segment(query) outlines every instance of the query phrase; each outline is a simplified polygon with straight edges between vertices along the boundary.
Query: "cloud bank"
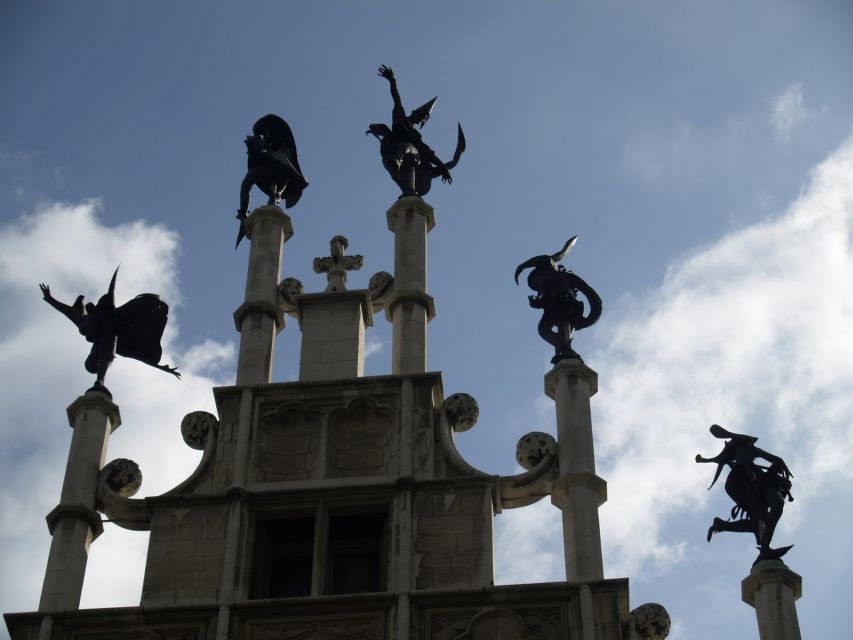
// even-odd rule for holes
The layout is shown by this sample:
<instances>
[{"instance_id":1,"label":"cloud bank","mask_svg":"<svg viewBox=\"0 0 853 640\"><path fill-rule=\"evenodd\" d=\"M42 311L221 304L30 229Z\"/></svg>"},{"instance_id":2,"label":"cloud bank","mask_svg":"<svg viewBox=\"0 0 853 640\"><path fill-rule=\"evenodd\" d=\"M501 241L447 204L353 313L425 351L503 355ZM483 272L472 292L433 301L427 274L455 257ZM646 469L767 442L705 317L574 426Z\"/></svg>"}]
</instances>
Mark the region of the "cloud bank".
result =
<instances>
[{"instance_id":1,"label":"cloud bank","mask_svg":"<svg viewBox=\"0 0 853 640\"><path fill-rule=\"evenodd\" d=\"M99 204L93 201L75 205L49 204L0 228L0 313L3 321L0 336L0 366L6 373L0 395L5 417L0 426L3 441L0 507L5 516L0 524L0 540L4 549L4 575L16 578L0 582L0 598L6 611L28 611L37 608L50 540L44 517L58 502L71 433L64 409L95 380L82 366L90 347L70 322L43 302L37 284L45 281L56 298L71 303L80 292L92 301L105 292L115 266L121 264L116 288L118 305L141 292L156 291L171 305L162 361L179 365L184 377L181 381L136 361L117 358L106 379L122 414L122 424L111 436L107 460L125 456L139 462L144 478L139 497L161 494L182 480L195 468L200 454L187 448L180 436L180 420L188 411L214 409L211 387L226 382L221 372L233 371L234 345L210 342L182 347L179 338L179 291L176 267L179 239L173 231L141 221L111 227L98 220ZM148 534L127 532L107 523L104 533L92 546L82 602L83 607L137 605L139 601Z\"/></svg>"},{"instance_id":2,"label":"cloud bank","mask_svg":"<svg viewBox=\"0 0 853 640\"><path fill-rule=\"evenodd\" d=\"M831 492L837 482L853 476L853 245L853 137L813 170L809 184L787 210L775 217L730 234L672 264L660 286L636 299L621 300L604 349L589 355L586 362L600 373L599 392L592 402L599 474L608 481L609 500L600 511L608 577L665 571L682 560L686 544L696 544L675 524L689 515L716 515L707 502L717 494L706 491L714 471L693 461L694 454L716 455L722 444L706 431L714 421L734 431L759 436L759 446L784 457L795 474L794 491L798 501L788 507L776 538L787 537L803 521L802 510L812 495ZM513 552L518 543L559 559L542 577L563 580L559 515L549 504L501 515L498 531L498 581L507 583L529 574L529 557ZM797 530L797 542L804 542L810 531Z\"/></svg>"}]
</instances>

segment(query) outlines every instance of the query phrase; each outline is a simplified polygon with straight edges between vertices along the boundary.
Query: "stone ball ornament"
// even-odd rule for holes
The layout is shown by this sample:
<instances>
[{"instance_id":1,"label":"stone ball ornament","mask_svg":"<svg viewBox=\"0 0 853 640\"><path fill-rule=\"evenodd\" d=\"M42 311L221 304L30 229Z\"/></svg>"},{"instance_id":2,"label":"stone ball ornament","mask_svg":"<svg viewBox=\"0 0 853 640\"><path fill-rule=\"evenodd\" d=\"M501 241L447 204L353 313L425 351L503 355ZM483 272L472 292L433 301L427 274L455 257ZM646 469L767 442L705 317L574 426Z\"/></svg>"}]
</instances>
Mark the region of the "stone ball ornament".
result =
<instances>
[{"instance_id":1,"label":"stone ball ornament","mask_svg":"<svg viewBox=\"0 0 853 640\"><path fill-rule=\"evenodd\" d=\"M289 303L293 303L295 296L301 295L304 291L304 287L301 281L292 277L287 277L281 281L278 287L279 292L283 299Z\"/></svg>"},{"instance_id":2,"label":"stone ball ornament","mask_svg":"<svg viewBox=\"0 0 853 640\"><path fill-rule=\"evenodd\" d=\"M547 433L541 432L531 432L519 439L516 449L516 459L520 466L527 470L533 469L549 454L556 458L558 450L558 446L554 437Z\"/></svg>"},{"instance_id":3,"label":"stone ball ornament","mask_svg":"<svg viewBox=\"0 0 853 640\"><path fill-rule=\"evenodd\" d=\"M642 605L630 612L630 620L635 631L645 640L665 640L669 635L671 628L671 620L669 615L665 608L661 605L656 603L648 603Z\"/></svg>"},{"instance_id":4,"label":"stone ball ornament","mask_svg":"<svg viewBox=\"0 0 853 640\"><path fill-rule=\"evenodd\" d=\"M381 297L390 292L394 281L393 275L386 271L379 271L371 276L368 285L369 294L372 299L376 299Z\"/></svg>"},{"instance_id":5,"label":"stone ball ornament","mask_svg":"<svg viewBox=\"0 0 853 640\"><path fill-rule=\"evenodd\" d=\"M471 395L464 393L456 393L445 399L442 410L452 428L457 432L467 431L476 425L479 415L479 408L477 402Z\"/></svg>"},{"instance_id":6,"label":"stone ball ornament","mask_svg":"<svg viewBox=\"0 0 853 640\"><path fill-rule=\"evenodd\" d=\"M122 458L118 458L105 465L101 470L99 476L100 483L107 486L114 492L120 496L128 498L136 494L141 486L142 480L142 474L138 464L131 460Z\"/></svg>"},{"instance_id":7,"label":"stone ball ornament","mask_svg":"<svg viewBox=\"0 0 853 640\"><path fill-rule=\"evenodd\" d=\"M218 419L212 414L205 411L194 411L186 415L183 419L181 425L181 433L186 444L190 447L197 450L203 450L209 435L212 431L218 427Z\"/></svg>"}]
</instances>

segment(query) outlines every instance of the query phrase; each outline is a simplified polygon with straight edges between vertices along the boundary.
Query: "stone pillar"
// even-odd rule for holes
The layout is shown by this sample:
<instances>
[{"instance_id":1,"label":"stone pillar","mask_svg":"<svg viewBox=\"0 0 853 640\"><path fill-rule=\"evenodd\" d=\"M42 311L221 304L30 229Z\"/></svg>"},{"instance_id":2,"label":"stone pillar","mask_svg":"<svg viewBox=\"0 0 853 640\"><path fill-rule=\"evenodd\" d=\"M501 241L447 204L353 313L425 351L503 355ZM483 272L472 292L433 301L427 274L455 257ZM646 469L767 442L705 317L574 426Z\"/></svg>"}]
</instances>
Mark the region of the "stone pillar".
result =
<instances>
[{"instance_id":1,"label":"stone pillar","mask_svg":"<svg viewBox=\"0 0 853 640\"><path fill-rule=\"evenodd\" d=\"M244 302L234 313L235 327L241 333L236 385L250 385L270 383L275 337L284 325L284 316L278 305L278 285L284 244L293 234L291 218L275 205L266 205L256 209L245 219L246 235L251 241L251 245Z\"/></svg>"},{"instance_id":2,"label":"stone pillar","mask_svg":"<svg viewBox=\"0 0 853 640\"><path fill-rule=\"evenodd\" d=\"M373 325L372 307L367 290L353 290L299 295L296 303L302 336L299 381L329 380L362 377L364 373L365 327Z\"/></svg>"},{"instance_id":3,"label":"stone pillar","mask_svg":"<svg viewBox=\"0 0 853 640\"><path fill-rule=\"evenodd\" d=\"M403 196L387 212L388 227L395 235L394 290L385 304L386 315L392 323L392 373L397 375L426 372L427 323L435 316L434 300L427 293L427 233L435 226L434 209L418 196Z\"/></svg>"},{"instance_id":4,"label":"stone pillar","mask_svg":"<svg viewBox=\"0 0 853 640\"><path fill-rule=\"evenodd\" d=\"M789 569L780 559L760 561L751 568L750 575L741 582L743 601L755 608L759 632L760 640L801 640L801 636L795 603L802 595L802 577Z\"/></svg>"},{"instance_id":5,"label":"stone pillar","mask_svg":"<svg viewBox=\"0 0 853 640\"><path fill-rule=\"evenodd\" d=\"M552 503L562 510L566 579L570 582L589 582L603 579L603 568L598 507L606 501L606 482L595 474L595 469L590 404L590 397L597 392L597 373L577 359L559 361L545 377L545 393L555 401L558 439L559 475L552 494Z\"/></svg>"},{"instance_id":6,"label":"stone pillar","mask_svg":"<svg viewBox=\"0 0 853 640\"><path fill-rule=\"evenodd\" d=\"M48 514L47 521L52 538L39 607L39 612L47 612L78 609L83 585L90 543L103 532L101 517L95 510L98 479L105 458L109 436L121 423L118 407L101 391L89 390L66 409L73 432L59 505Z\"/></svg>"}]
</instances>

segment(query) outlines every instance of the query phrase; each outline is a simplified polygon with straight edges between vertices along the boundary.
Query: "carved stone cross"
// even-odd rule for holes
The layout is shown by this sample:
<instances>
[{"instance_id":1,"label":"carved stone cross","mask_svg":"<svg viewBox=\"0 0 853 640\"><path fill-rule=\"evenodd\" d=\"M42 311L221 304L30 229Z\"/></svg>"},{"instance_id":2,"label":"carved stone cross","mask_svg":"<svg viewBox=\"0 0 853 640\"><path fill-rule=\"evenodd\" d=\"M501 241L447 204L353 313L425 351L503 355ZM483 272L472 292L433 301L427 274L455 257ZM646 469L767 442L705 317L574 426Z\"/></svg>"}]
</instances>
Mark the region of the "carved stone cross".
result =
<instances>
[{"instance_id":1,"label":"carved stone cross","mask_svg":"<svg viewBox=\"0 0 853 640\"><path fill-rule=\"evenodd\" d=\"M346 291L347 271L361 269L363 265L363 256L359 255L351 256L344 255L344 251L348 246L348 240L343 236L339 235L332 238L330 242L331 256L322 258L315 258L313 262L314 273L326 273L328 285L325 292Z\"/></svg>"}]
</instances>

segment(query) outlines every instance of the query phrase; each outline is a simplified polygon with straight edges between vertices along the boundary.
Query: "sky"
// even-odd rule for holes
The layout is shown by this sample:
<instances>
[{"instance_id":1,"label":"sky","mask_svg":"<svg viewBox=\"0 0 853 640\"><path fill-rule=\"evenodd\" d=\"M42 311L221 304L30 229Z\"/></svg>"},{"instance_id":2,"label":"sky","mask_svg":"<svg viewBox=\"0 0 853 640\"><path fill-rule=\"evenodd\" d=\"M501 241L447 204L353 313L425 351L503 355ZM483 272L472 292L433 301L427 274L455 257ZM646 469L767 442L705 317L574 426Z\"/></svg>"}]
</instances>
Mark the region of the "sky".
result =
<instances>
[{"instance_id":1,"label":"sky","mask_svg":"<svg viewBox=\"0 0 853 640\"><path fill-rule=\"evenodd\" d=\"M291 214L296 235L286 244L282 276L298 277L310 292L324 289L325 279L311 271L313 257L327 255L331 236L344 234L365 268L350 275L350 288L366 287L371 273L393 270L393 242L384 215L399 193L381 166L377 140L364 135L369 123L390 122L391 99L377 66L392 66L407 109L439 96L423 137L443 159L452 156L459 121L469 144L448 186L437 181L425 199L435 208L437 225L429 235L429 288L438 312L429 329L429 370L442 371L445 393L468 392L480 403L480 423L455 441L468 462L489 474L516 474L515 443L529 431L555 432L554 406L542 390L552 351L536 334L537 314L512 278L516 266L534 255L556 252L572 234L580 238L565 262L605 299L601 322L577 334L573 345L600 377L592 408L598 474L608 482L608 501L600 510L606 577L630 577L631 607L659 601L673 617L672 639L758 638L753 609L740 601L740 585L756 553L750 536L722 533L706 544L707 527L731 508L721 485L707 491L714 470L694 463L694 454L715 455L721 445L707 430L712 423L759 437L759 446L783 457L794 474L794 502L787 505L773 543L795 545L785 560L805 581L798 609L803 637L830 637L848 624L841 600L851 569L853 512L853 100L853 6L843 0L723 2L449 2L420 5L386 2L0 2L0 367L7 372L0 390L0 507L0 611L36 610L50 538L43 518L57 502L71 435L64 409L93 382L82 366L88 347L69 323L40 300L39 281L64 301L101 295L118 263L118 302L145 291L159 292L171 307L163 360L185 372L181 382L134 361L116 361L107 378L124 422L111 438L107 458L130 457L143 469L142 497L164 493L192 472L200 456L180 440L180 419L191 410L214 410L211 386L234 383L237 343L232 314L242 301L248 246L233 250L239 184L246 170L243 138L262 114L277 113L291 124L308 187ZM559 512L546 501L497 516L495 577L500 584L564 580ZM92 547L82 603L87 607L138 604L148 537L109 525ZM367 376L390 373L390 326L380 314L368 334ZM297 379L299 325L289 322L277 341L273 381Z\"/></svg>"}]
</instances>

